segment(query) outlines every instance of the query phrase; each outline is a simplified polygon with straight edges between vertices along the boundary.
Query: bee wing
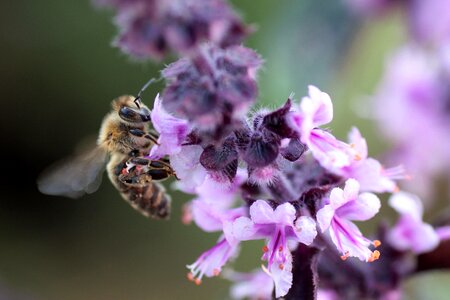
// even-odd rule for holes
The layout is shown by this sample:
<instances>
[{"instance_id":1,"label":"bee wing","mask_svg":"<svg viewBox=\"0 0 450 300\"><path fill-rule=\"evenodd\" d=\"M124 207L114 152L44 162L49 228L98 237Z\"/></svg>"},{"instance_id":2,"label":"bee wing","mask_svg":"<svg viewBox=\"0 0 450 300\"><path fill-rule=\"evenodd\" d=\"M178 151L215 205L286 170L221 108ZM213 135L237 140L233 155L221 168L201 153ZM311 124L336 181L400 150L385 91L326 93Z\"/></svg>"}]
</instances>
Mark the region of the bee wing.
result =
<instances>
[{"instance_id":1,"label":"bee wing","mask_svg":"<svg viewBox=\"0 0 450 300\"><path fill-rule=\"evenodd\" d=\"M48 195L56 195L65 196L71 198L77 198L87 193L92 193L96 191L100 185L107 158L107 152L100 148L95 148L84 152L71 158L58 162L43 172L38 179L37 183L39 191Z\"/></svg>"}]
</instances>

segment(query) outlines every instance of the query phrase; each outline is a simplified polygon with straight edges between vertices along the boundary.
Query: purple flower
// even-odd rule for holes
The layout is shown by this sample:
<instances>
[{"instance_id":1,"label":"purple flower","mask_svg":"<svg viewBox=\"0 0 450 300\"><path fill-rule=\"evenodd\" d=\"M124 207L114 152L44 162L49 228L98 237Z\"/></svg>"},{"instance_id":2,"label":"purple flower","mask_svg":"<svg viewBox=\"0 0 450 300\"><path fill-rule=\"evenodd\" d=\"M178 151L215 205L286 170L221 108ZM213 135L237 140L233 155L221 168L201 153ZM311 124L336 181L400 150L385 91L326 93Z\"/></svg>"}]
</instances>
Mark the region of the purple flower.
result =
<instances>
[{"instance_id":1,"label":"purple flower","mask_svg":"<svg viewBox=\"0 0 450 300\"><path fill-rule=\"evenodd\" d=\"M204 181L203 184L195 189L199 197L191 202L191 209L192 217L197 226L207 232L223 232L224 234L216 245L202 254L197 261L188 267L191 271L188 278L199 285L203 276L211 277L220 274L222 268L237 251L239 242L232 234L232 222L237 218L248 215L248 207L230 208L233 204L239 186L245 179L247 175L243 172L239 172L235 182L227 186L224 186L209 178Z\"/></svg>"},{"instance_id":2,"label":"purple flower","mask_svg":"<svg viewBox=\"0 0 450 300\"><path fill-rule=\"evenodd\" d=\"M438 236L440 241L442 241L450 239L450 226L443 226L435 229L435 231Z\"/></svg>"},{"instance_id":3,"label":"purple flower","mask_svg":"<svg viewBox=\"0 0 450 300\"><path fill-rule=\"evenodd\" d=\"M181 145L186 138L190 130L187 121L173 116L167 113L162 106L161 98L157 95L151 115L152 124L158 133L159 133L158 144L152 147L149 156L152 159L158 159L166 155L171 155L179 153L181 150Z\"/></svg>"},{"instance_id":4,"label":"purple flower","mask_svg":"<svg viewBox=\"0 0 450 300\"><path fill-rule=\"evenodd\" d=\"M168 82L163 97L163 105L169 111L192 122L196 129L213 137L222 137L228 135L234 127L240 124L237 119L242 118L256 99L257 94L256 73L263 61L253 50L240 46L229 47L225 50L211 44L205 44L200 47L199 51L190 57L181 59L169 65L162 73Z\"/></svg>"},{"instance_id":5,"label":"purple flower","mask_svg":"<svg viewBox=\"0 0 450 300\"><path fill-rule=\"evenodd\" d=\"M220 238L218 243L210 249L201 254L199 258L192 264L187 266L191 270L187 278L199 285L203 276L211 277L219 275L224 265L237 253L239 242L231 233L232 227L232 223L235 219L247 214L247 208L243 207L225 210L212 203L205 202L200 200L194 200L192 204L192 211L194 220L198 226L207 232L223 231L225 235Z\"/></svg>"},{"instance_id":6,"label":"purple flower","mask_svg":"<svg viewBox=\"0 0 450 300\"><path fill-rule=\"evenodd\" d=\"M237 240L244 240L267 239L267 244L263 248L264 253L262 259L268 262L268 272L274 280L276 297L284 296L288 291L292 284L292 256L288 247L288 240L293 240L308 245L312 243L317 233L316 229L316 225L313 219L307 216L301 216L296 219L296 210L291 204L287 203L278 206L274 210L266 201L258 200L250 206L250 218L246 217L237 218L233 223L232 228L232 233Z\"/></svg>"},{"instance_id":7,"label":"purple flower","mask_svg":"<svg viewBox=\"0 0 450 300\"><path fill-rule=\"evenodd\" d=\"M241 273L229 271L224 274L226 278L234 282L230 292L233 299L239 299L262 300L271 300L274 287L273 279L265 272L261 269L258 269L250 273Z\"/></svg>"},{"instance_id":8,"label":"purple flower","mask_svg":"<svg viewBox=\"0 0 450 300\"><path fill-rule=\"evenodd\" d=\"M450 41L450 6L447 0L430 0L424 1L416 0L412 0L410 6L410 21L413 33L416 39L425 45L429 44L436 45Z\"/></svg>"},{"instance_id":9,"label":"purple flower","mask_svg":"<svg viewBox=\"0 0 450 300\"><path fill-rule=\"evenodd\" d=\"M350 165L354 158L352 154L352 149L346 144L336 139L333 135L326 131L317 127L331 122L333 115L333 107L329 95L321 91L317 88L313 86L309 86L309 96L302 99L298 111L292 112L289 117L291 127L299 133L301 142L305 144L319 163L324 167L332 171Z\"/></svg>"},{"instance_id":10,"label":"purple flower","mask_svg":"<svg viewBox=\"0 0 450 300\"><path fill-rule=\"evenodd\" d=\"M368 157L367 144L365 139L361 135L359 131L356 127L353 127L349 134L349 141L350 145L355 152L356 158L351 164L340 169L338 174L347 178L354 178L359 182L361 191L382 192L393 192L399 190L395 181L396 180L408 178L403 167L401 166L385 169L378 160Z\"/></svg>"},{"instance_id":11,"label":"purple flower","mask_svg":"<svg viewBox=\"0 0 450 300\"><path fill-rule=\"evenodd\" d=\"M353 257L357 257L363 261L372 261L378 258L379 252L376 251L372 252L368 247L374 243L364 237L356 225L351 222L352 220L359 221L364 221L372 218L379 210L381 205L379 199L373 193L365 193L359 194L359 183L353 179L347 179L344 190L337 188L333 189L329 197L329 204L327 204L317 212L317 221L322 231L323 232L329 229L331 239L339 251L343 254L342 258Z\"/></svg>"},{"instance_id":12,"label":"purple flower","mask_svg":"<svg viewBox=\"0 0 450 300\"><path fill-rule=\"evenodd\" d=\"M181 151L178 153L170 156L171 165L176 173L179 180L176 183L177 187L181 190L188 193L195 193L195 188L201 185L204 181L207 175L207 172L203 166L199 163L200 156L203 151L202 147L198 145L187 145L181 147Z\"/></svg>"},{"instance_id":13,"label":"purple flower","mask_svg":"<svg viewBox=\"0 0 450 300\"><path fill-rule=\"evenodd\" d=\"M437 247L439 243L439 236L433 228L432 226L422 221L423 207L420 199L415 195L404 192L398 192L389 198L389 205L395 209L400 214L400 218L395 226L390 231L387 238L391 245L398 250L403 251L407 251L409 250L417 254L428 252Z\"/></svg>"},{"instance_id":14,"label":"purple flower","mask_svg":"<svg viewBox=\"0 0 450 300\"><path fill-rule=\"evenodd\" d=\"M158 60L164 57L168 52L185 53L194 50L201 42L210 41L222 47L240 44L250 30L242 22L227 2L223 0L96 0L97 4L103 6L110 6L116 9L115 23L120 29L119 35L113 43L124 52L140 59L150 58Z\"/></svg>"},{"instance_id":15,"label":"purple flower","mask_svg":"<svg viewBox=\"0 0 450 300\"><path fill-rule=\"evenodd\" d=\"M433 188L434 177L443 175L448 177L450 166L449 162L450 144L448 137L450 133L450 125L448 115L448 101L450 93L448 86L448 78L443 71L441 62L427 52L415 46L408 46L399 50L388 62L388 66L374 102L374 113L380 127L385 136L395 145L389 159L395 163L402 163L408 171L412 179L408 184L408 189L430 198Z\"/></svg>"},{"instance_id":16,"label":"purple flower","mask_svg":"<svg viewBox=\"0 0 450 300\"><path fill-rule=\"evenodd\" d=\"M238 250L237 245L231 244L225 238L221 237L216 245L201 254L199 258L192 264L186 267L191 270L188 274L188 279L198 285L200 285L202 281L203 276L212 277L218 276L220 273L222 268L230 258L234 256Z\"/></svg>"}]
</instances>

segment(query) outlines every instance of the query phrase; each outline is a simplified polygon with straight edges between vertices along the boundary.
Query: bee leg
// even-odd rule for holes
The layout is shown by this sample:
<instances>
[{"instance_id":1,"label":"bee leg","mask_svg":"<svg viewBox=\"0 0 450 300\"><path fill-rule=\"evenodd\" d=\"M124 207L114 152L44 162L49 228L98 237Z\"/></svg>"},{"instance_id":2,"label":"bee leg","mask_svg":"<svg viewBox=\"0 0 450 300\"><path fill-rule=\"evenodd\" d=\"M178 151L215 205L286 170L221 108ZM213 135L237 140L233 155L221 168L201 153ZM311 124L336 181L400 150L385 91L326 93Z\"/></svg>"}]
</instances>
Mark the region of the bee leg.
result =
<instances>
[{"instance_id":1,"label":"bee leg","mask_svg":"<svg viewBox=\"0 0 450 300\"><path fill-rule=\"evenodd\" d=\"M159 145L158 140L157 142L158 137L156 136L155 138L154 134L148 133L145 131L138 128L133 128L129 130L129 133L134 136L140 138L144 138L149 140L153 143Z\"/></svg>"},{"instance_id":2,"label":"bee leg","mask_svg":"<svg viewBox=\"0 0 450 300\"><path fill-rule=\"evenodd\" d=\"M173 175L173 172L168 170L162 169L150 169L147 173L150 177L151 175L152 180L163 180L168 178Z\"/></svg>"},{"instance_id":3,"label":"bee leg","mask_svg":"<svg viewBox=\"0 0 450 300\"><path fill-rule=\"evenodd\" d=\"M143 157L134 157L129 159L129 162L136 165L147 166L151 163L151 160Z\"/></svg>"},{"instance_id":4,"label":"bee leg","mask_svg":"<svg viewBox=\"0 0 450 300\"><path fill-rule=\"evenodd\" d=\"M134 157L130 158L129 162L134 164L148 167L148 171L145 173L151 176L153 180L162 180L167 178L171 176L175 176L179 180L174 171L168 162L161 160L151 160L146 158L140 157Z\"/></svg>"},{"instance_id":5,"label":"bee leg","mask_svg":"<svg viewBox=\"0 0 450 300\"><path fill-rule=\"evenodd\" d=\"M158 141L157 141L159 137L159 136L154 130L150 130L145 137L153 142L158 145L159 145Z\"/></svg>"},{"instance_id":6,"label":"bee leg","mask_svg":"<svg viewBox=\"0 0 450 300\"><path fill-rule=\"evenodd\" d=\"M137 137L141 137L147 134L146 133L144 130L142 130L137 128L133 128L128 131L133 135Z\"/></svg>"}]
</instances>

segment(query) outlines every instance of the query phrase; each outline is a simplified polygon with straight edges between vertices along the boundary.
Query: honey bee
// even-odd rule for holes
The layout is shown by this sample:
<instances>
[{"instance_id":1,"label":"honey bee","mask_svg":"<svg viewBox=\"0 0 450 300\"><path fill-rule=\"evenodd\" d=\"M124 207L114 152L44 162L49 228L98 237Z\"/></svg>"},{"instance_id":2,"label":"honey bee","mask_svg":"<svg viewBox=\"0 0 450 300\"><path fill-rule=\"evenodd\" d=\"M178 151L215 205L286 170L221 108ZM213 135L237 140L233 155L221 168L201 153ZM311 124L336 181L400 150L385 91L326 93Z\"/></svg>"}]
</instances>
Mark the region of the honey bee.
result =
<instances>
[{"instance_id":1,"label":"honey bee","mask_svg":"<svg viewBox=\"0 0 450 300\"><path fill-rule=\"evenodd\" d=\"M160 219L165 219L169 218L171 200L164 188L158 181L163 180L175 174L167 160L152 160L145 158L152 146L158 143L156 134L149 130L150 116L150 110L140 100L140 95L149 83L147 83L136 98L129 95L121 96L112 101L112 111L104 117L95 147L76 155L72 158L59 163L45 171L38 179L38 189L45 194L66 196L72 198L77 198L87 193L92 193L98 189L106 165L107 174L114 187L119 191L125 201L142 214L148 217Z\"/></svg>"}]
</instances>

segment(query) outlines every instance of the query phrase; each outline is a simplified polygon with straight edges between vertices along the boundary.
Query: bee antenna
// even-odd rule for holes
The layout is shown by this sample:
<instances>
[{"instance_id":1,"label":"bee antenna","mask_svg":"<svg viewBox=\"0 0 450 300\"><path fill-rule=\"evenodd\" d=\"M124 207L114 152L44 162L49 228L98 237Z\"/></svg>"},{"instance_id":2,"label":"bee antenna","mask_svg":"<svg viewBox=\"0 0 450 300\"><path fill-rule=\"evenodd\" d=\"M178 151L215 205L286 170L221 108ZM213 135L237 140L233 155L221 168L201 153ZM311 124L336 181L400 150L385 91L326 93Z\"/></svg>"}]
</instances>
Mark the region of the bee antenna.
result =
<instances>
[{"instance_id":1,"label":"bee antenna","mask_svg":"<svg viewBox=\"0 0 450 300\"><path fill-rule=\"evenodd\" d=\"M144 91L153 83L158 81L162 79L163 78L154 79L156 78L151 78L141 89L138 93L136 98L135 98L134 102L138 108L140 108L141 96Z\"/></svg>"}]
</instances>

